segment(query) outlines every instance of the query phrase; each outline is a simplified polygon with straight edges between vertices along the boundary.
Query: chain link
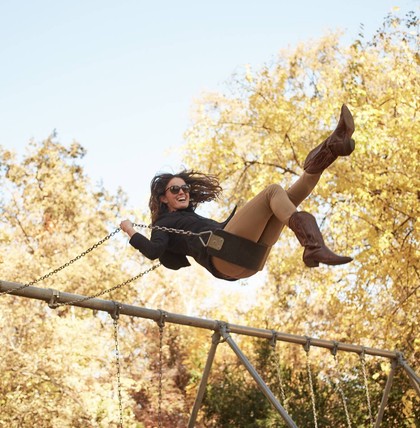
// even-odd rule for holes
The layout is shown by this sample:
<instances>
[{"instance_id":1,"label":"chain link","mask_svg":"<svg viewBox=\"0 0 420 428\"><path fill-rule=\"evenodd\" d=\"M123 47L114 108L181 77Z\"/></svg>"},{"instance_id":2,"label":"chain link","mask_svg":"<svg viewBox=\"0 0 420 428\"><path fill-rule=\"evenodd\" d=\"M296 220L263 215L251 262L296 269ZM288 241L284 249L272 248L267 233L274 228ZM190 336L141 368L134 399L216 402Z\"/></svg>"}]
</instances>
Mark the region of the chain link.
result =
<instances>
[{"instance_id":1,"label":"chain link","mask_svg":"<svg viewBox=\"0 0 420 428\"><path fill-rule=\"evenodd\" d=\"M119 404L119 413L120 417L119 422L119 428L123 428L123 412L122 403L121 382L121 378L120 355L119 351L118 330L118 315L113 318L114 331L115 349L116 360L117 374L118 400Z\"/></svg>"},{"instance_id":2,"label":"chain link","mask_svg":"<svg viewBox=\"0 0 420 428\"><path fill-rule=\"evenodd\" d=\"M122 230L118 228L112 232L105 237L83 252L61 266L38 278L32 281L22 285L22 286L12 290L7 290L0 292L0 295L7 294L11 294L33 285L46 279L56 274L61 271L88 254L108 240L116 234Z\"/></svg>"},{"instance_id":3,"label":"chain link","mask_svg":"<svg viewBox=\"0 0 420 428\"><path fill-rule=\"evenodd\" d=\"M166 312L161 310L160 312L161 314L160 320L157 323L159 327L159 356L158 379L158 428L163 428L162 419L162 390L163 368L163 335L165 323L165 319L167 315Z\"/></svg>"},{"instance_id":4,"label":"chain link","mask_svg":"<svg viewBox=\"0 0 420 428\"><path fill-rule=\"evenodd\" d=\"M163 344L163 327L159 327L159 359L158 386L158 428L162 428L162 388L163 368L163 350L162 352Z\"/></svg>"},{"instance_id":5,"label":"chain link","mask_svg":"<svg viewBox=\"0 0 420 428\"><path fill-rule=\"evenodd\" d=\"M11 289L0 292L0 295L9 294L19 291L51 277L80 259L85 256L121 231L121 228L116 228L115 230L89 248L78 255L61 266L30 282L23 284L22 286L15 289ZM207 246L207 243L203 241L202 236L207 234L211 237L212 231L205 231L197 233L180 229L170 228L162 226L156 226L133 223L133 226L155 230L165 231L165 232L190 236L195 236L199 238L203 245ZM150 269L126 282L106 291L89 297L78 301L82 301L94 298L123 286L134 280L155 269L158 266L156 266L150 270ZM73 303L68 301L67 305ZM57 306L63 305L62 303Z\"/></svg>"},{"instance_id":6,"label":"chain link","mask_svg":"<svg viewBox=\"0 0 420 428\"><path fill-rule=\"evenodd\" d=\"M365 389L369 416L370 425L373 427L374 424L373 419L369 389L366 368L365 354L364 349L360 355L360 360L362 368Z\"/></svg>"},{"instance_id":7,"label":"chain link","mask_svg":"<svg viewBox=\"0 0 420 428\"><path fill-rule=\"evenodd\" d=\"M147 228L152 230L156 230L163 231L176 234L191 236L201 236L203 232L196 233L196 232L189 231L180 229L171 228L163 226L157 226L141 224L133 223L133 226L144 228ZM210 232L206 232L204 233L208 233Z\"/></svg>"},{"instance_id":8,"label":"chain link","mask_svg":"<svg viewBox=\"0 0 420 428\"><path fill-rule=\"evenodd\" d=\"M88 254L122 230L118 228L112 232L89 248L59 267L38 278L15 289L11 289L0 292L0 295L14 293L44 280L56 274ZM66 302L59 303L55 301L58 296L54 296L54 301L51 301L49 306L52 308L71 305L92 299L121 288L158 268L161 264L159 263L131 278L111 288L92 295ZM164 320L167 314L162 311L159 323L159 333L160 337L159 346L159 368L158 423L159 428L162 428L162 388L163 366L163 336ZM119 427L123 428L123 415L121 385L121 376L120 359L118 337L118 313L113 315L114 333L117 373L118 394L120 419L119 420ZM190 236L198 236L203 244L206 245L202 239L202 235L207 233L211 234L212 232L206 232L196 233L178 229L140 224L133 223L134 226L146 228Z\"/></svg>"},{"instance_id":9,"label":"chain link","mask_svg":"<svg viewBox=\"0 0 420 428\"><path fill-rule=\"evenodd\" d=\"M180 229L171 228L163 226L158 226L139 224L133 223L133 227L134 226L151 229L151 230L155 230L182 235L189 236L194 236L199 238L203 246L207 247L210 239L214 232L210 231L194 232L186 230ZM208 239L204 242L203 236L206 236L204 235L208 235Z\"/></svg>"},{"instance_id":10,"label":"chain link","mask_svg":"<svg viewBox=\"0 0 420 428\"><path fill-rule=\"evenodd\" d=\"M283 404L284 409L288 412L288 406L286 402L286 398L284 386L283 378L281 370L281 363L279 354L276 350L276 344L277 340L276 335L276 333L273 329L273 336L271 340L270 344L272 348L272 354L274 358L274 364L275 362L277 376L279 383L280 388L280 392Z\"/></svg>"},{"instance_id":11,"label":"chain link","mask_svg":"<svg viewBox=\"0 0 420 428\"><path fill-rule=\"evenodd\" d=\"M49 306L53 308L63 306L67 306L82 302L99 297L103 295L111 292L121 288L130 283L138 279L160 267L162 265L159 263L154 265L148 269L129 279L128 279L121 283L113 287L99 292L93 295L87 296L80 299L76 299L68 302L56 303Z\"/></svg>"},{"instance_id":12,"label":"chain link","mask_svg":"<svg viewBox=\"0 0 420 428\"><path fill-rule=\"evenodd\" d=\"M347 424L348 428L351 428L351 422L349 412L348 413L347 400L344 391L341 385L339 365L338 358L336 352L336 347L334 348L335 352L334 351L333 356L335 361L336 373L337 380L336 385L336 387L341 397L345 412Z\"/></svg>"},{"instance_id":13,"label":"chain link","mask_svg":"<svg viewBox=\"0 0 420 428\"><path fill-rule=\"evenodd\" d=\"M309 381L310 387L310 393L312 405L313 414L314 420L314 424L315 428L318 428L317 417L316 406L314 388L312 378L312 371L310 366L309 355L309 348L310 346L309 341L307 347L305 347L306 357L306 363L307 373Z\"/></svg>"}]
</instances>

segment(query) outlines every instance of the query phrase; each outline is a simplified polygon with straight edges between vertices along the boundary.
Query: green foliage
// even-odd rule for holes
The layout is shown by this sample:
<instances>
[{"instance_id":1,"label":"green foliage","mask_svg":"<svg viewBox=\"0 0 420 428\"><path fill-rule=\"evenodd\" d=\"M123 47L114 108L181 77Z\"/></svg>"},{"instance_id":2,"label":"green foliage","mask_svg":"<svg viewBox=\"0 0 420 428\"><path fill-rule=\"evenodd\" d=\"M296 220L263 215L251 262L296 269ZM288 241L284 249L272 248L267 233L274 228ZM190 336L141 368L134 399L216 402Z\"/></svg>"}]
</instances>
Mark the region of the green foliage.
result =
<instances>
[{"instance_id":1,"label":"green foliage","mask_svg":"<svg viewBox=\"0 0 420 428\"><path fill-rule=\"evenodd\" d=\"M356 358L337 367L334 362L326 371L321 369L322 364L318 364L319 358L311 358L312 350L309 355L315 402L317 425L326 428L333 426L348 427L346 411L342 400L344 395L351 426L360 427L370 426L372 421L376 419L387 379L387 374L378 362L366 363L366 373L378 373L378 376L368 376L368 391L366 391L361 363ZM209 386L204 402L205 426L214 427L280 428L287 427L286 423L263 395L251 377L238 362L226 363ZM310 382L305 364L291 366L279 358L279 352L273 349L267 341L259 341L254 344L254 356L253 365L298 427L307 427L314 426L314 416L312 407ZM409 403L414 396L406 376L400 368L396 373L381 427L415 427L420 420L419 409L412 407ZM367 396L368 394L372 413L372 420L369 417ZM301 350L301 359L306 360Z\"/></svg>"}]
</instances>

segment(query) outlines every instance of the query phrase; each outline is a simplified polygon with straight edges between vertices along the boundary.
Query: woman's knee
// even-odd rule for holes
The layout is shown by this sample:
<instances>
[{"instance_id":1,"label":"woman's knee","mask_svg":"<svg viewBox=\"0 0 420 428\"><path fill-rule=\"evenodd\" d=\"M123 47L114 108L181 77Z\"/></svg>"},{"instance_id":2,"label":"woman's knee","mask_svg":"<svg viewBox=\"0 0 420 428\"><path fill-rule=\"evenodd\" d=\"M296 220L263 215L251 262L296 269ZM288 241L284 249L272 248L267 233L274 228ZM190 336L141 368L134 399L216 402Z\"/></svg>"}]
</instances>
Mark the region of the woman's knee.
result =
<instances>
[{"instance_id":1,"label":"woman's knee","mask_svg":"<svg viewBox=\"0 0 420 428\"><path fill-rule=\"evenodd\" d=\"M264 191L270 199L275 195L279 193L285 195L286 195L286 191L285 190L281 185L277 184L271 184L267 186Z\"/></svg>"},{"instance_id":2,"label":"woman's knee","mask_svg":"<svg viewBox=\"0 0 420 428\"><path fill-rule=\"evenodd\" d=\"M302 176L287 190L290 200L297 206L310 195L312 191L318 182L320 178L321 174L309 174L304 172Z\"/></svg>"}]
</instances>

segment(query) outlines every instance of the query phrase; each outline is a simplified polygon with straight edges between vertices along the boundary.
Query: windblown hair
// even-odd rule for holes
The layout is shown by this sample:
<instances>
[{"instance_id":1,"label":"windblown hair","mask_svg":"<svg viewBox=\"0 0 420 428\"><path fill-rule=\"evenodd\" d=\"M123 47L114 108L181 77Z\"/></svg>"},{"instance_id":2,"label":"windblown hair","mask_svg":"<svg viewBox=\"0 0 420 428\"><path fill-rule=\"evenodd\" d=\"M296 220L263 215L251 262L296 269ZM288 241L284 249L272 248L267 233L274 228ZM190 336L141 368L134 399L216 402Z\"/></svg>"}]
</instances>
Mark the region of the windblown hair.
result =
<instances>
[{"instance_id":1,"label":"windblown hair","mask_svg":"<svg viewBox=\"0 0 420 428\"><path fill-rule=\"evenodd\" d=\"M156 222L160 215L169 212L166 204L160 201L160 197L164 194L170 180L175 177L183 179L185 183L191 186L190 195L190 202L187 210L194 211L199 203L215 200L219 195L221 193L222 189L216 176L202 173L192 170L184 170L176 174L164 173L156 175L151 182L151 193L149 201L149 207L151 211L152 224Z\"/></svg>"}]
</instances>

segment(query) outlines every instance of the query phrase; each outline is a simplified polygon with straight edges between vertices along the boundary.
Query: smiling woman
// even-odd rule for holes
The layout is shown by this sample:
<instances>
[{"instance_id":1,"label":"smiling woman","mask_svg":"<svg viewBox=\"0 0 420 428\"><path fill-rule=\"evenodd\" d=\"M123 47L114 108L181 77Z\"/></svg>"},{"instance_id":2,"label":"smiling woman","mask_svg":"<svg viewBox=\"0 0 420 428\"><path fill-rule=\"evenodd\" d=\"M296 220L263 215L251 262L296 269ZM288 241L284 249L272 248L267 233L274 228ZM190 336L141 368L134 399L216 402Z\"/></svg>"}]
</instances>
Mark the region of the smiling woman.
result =
<instances>
[{"instance_id":1,"label":"smiling woman","mask_svg":"<svg viewBox=\"0 0 420 428\"><path fill-rule=\"evenodd\" d=\"M169 212L173 212L180 209L184 209L188 208L190 199L189 195L190 191L190 186L185 183L180 177L175 177L170 180L164 194L161 198L162 203L166 204Z\"/></svg>"},{"instance_id":2,"label":"smiling woman","mask_svg":"<svg viewBox=\"0 0 420 428\"><path fill-rule=\"evenodd\" d=\"M350 262L352 258L337 255L327 248L315 219L311 214L303 211L297 211L297 207L311 192L319 180L323 171L340 156L348 156L353 152L355 145L352 135L354 131L353 118L348 108L343 104L337 128L328 138L309 153L304 164L304 174L286 191L278 184L271 184L249 201L235 215L235 211L222 223L195 214L195 207L200 203L216 199L222 190L216 177L194 171L183 171L177 174L161 174L154 177L151 183L151 194L149 202L152 218L153 229L150 240L136 232L130 220L121 221L121 229L129 235L131 245L152 260L158 258L164 266L174 270L191 265L185 256L191 256L217 278L232 280L249 277L262 268L271 248L277 241L284 227L288 226L295 234L300 243L304 247L303 260L308 267L316 267L321 263L329 265L338 265ZM259 258L258 263L235 263L236 259L222 253L215 253L202 243L199 234L208 232L224 239L230 239L229 252L241 253L242 240L248 241L243 247L251 248L251 261L253 254L253 243L255 247L254 258ZM174 233L174 229L186 232L186 234Z\"/></svg>"}]
</instances>

